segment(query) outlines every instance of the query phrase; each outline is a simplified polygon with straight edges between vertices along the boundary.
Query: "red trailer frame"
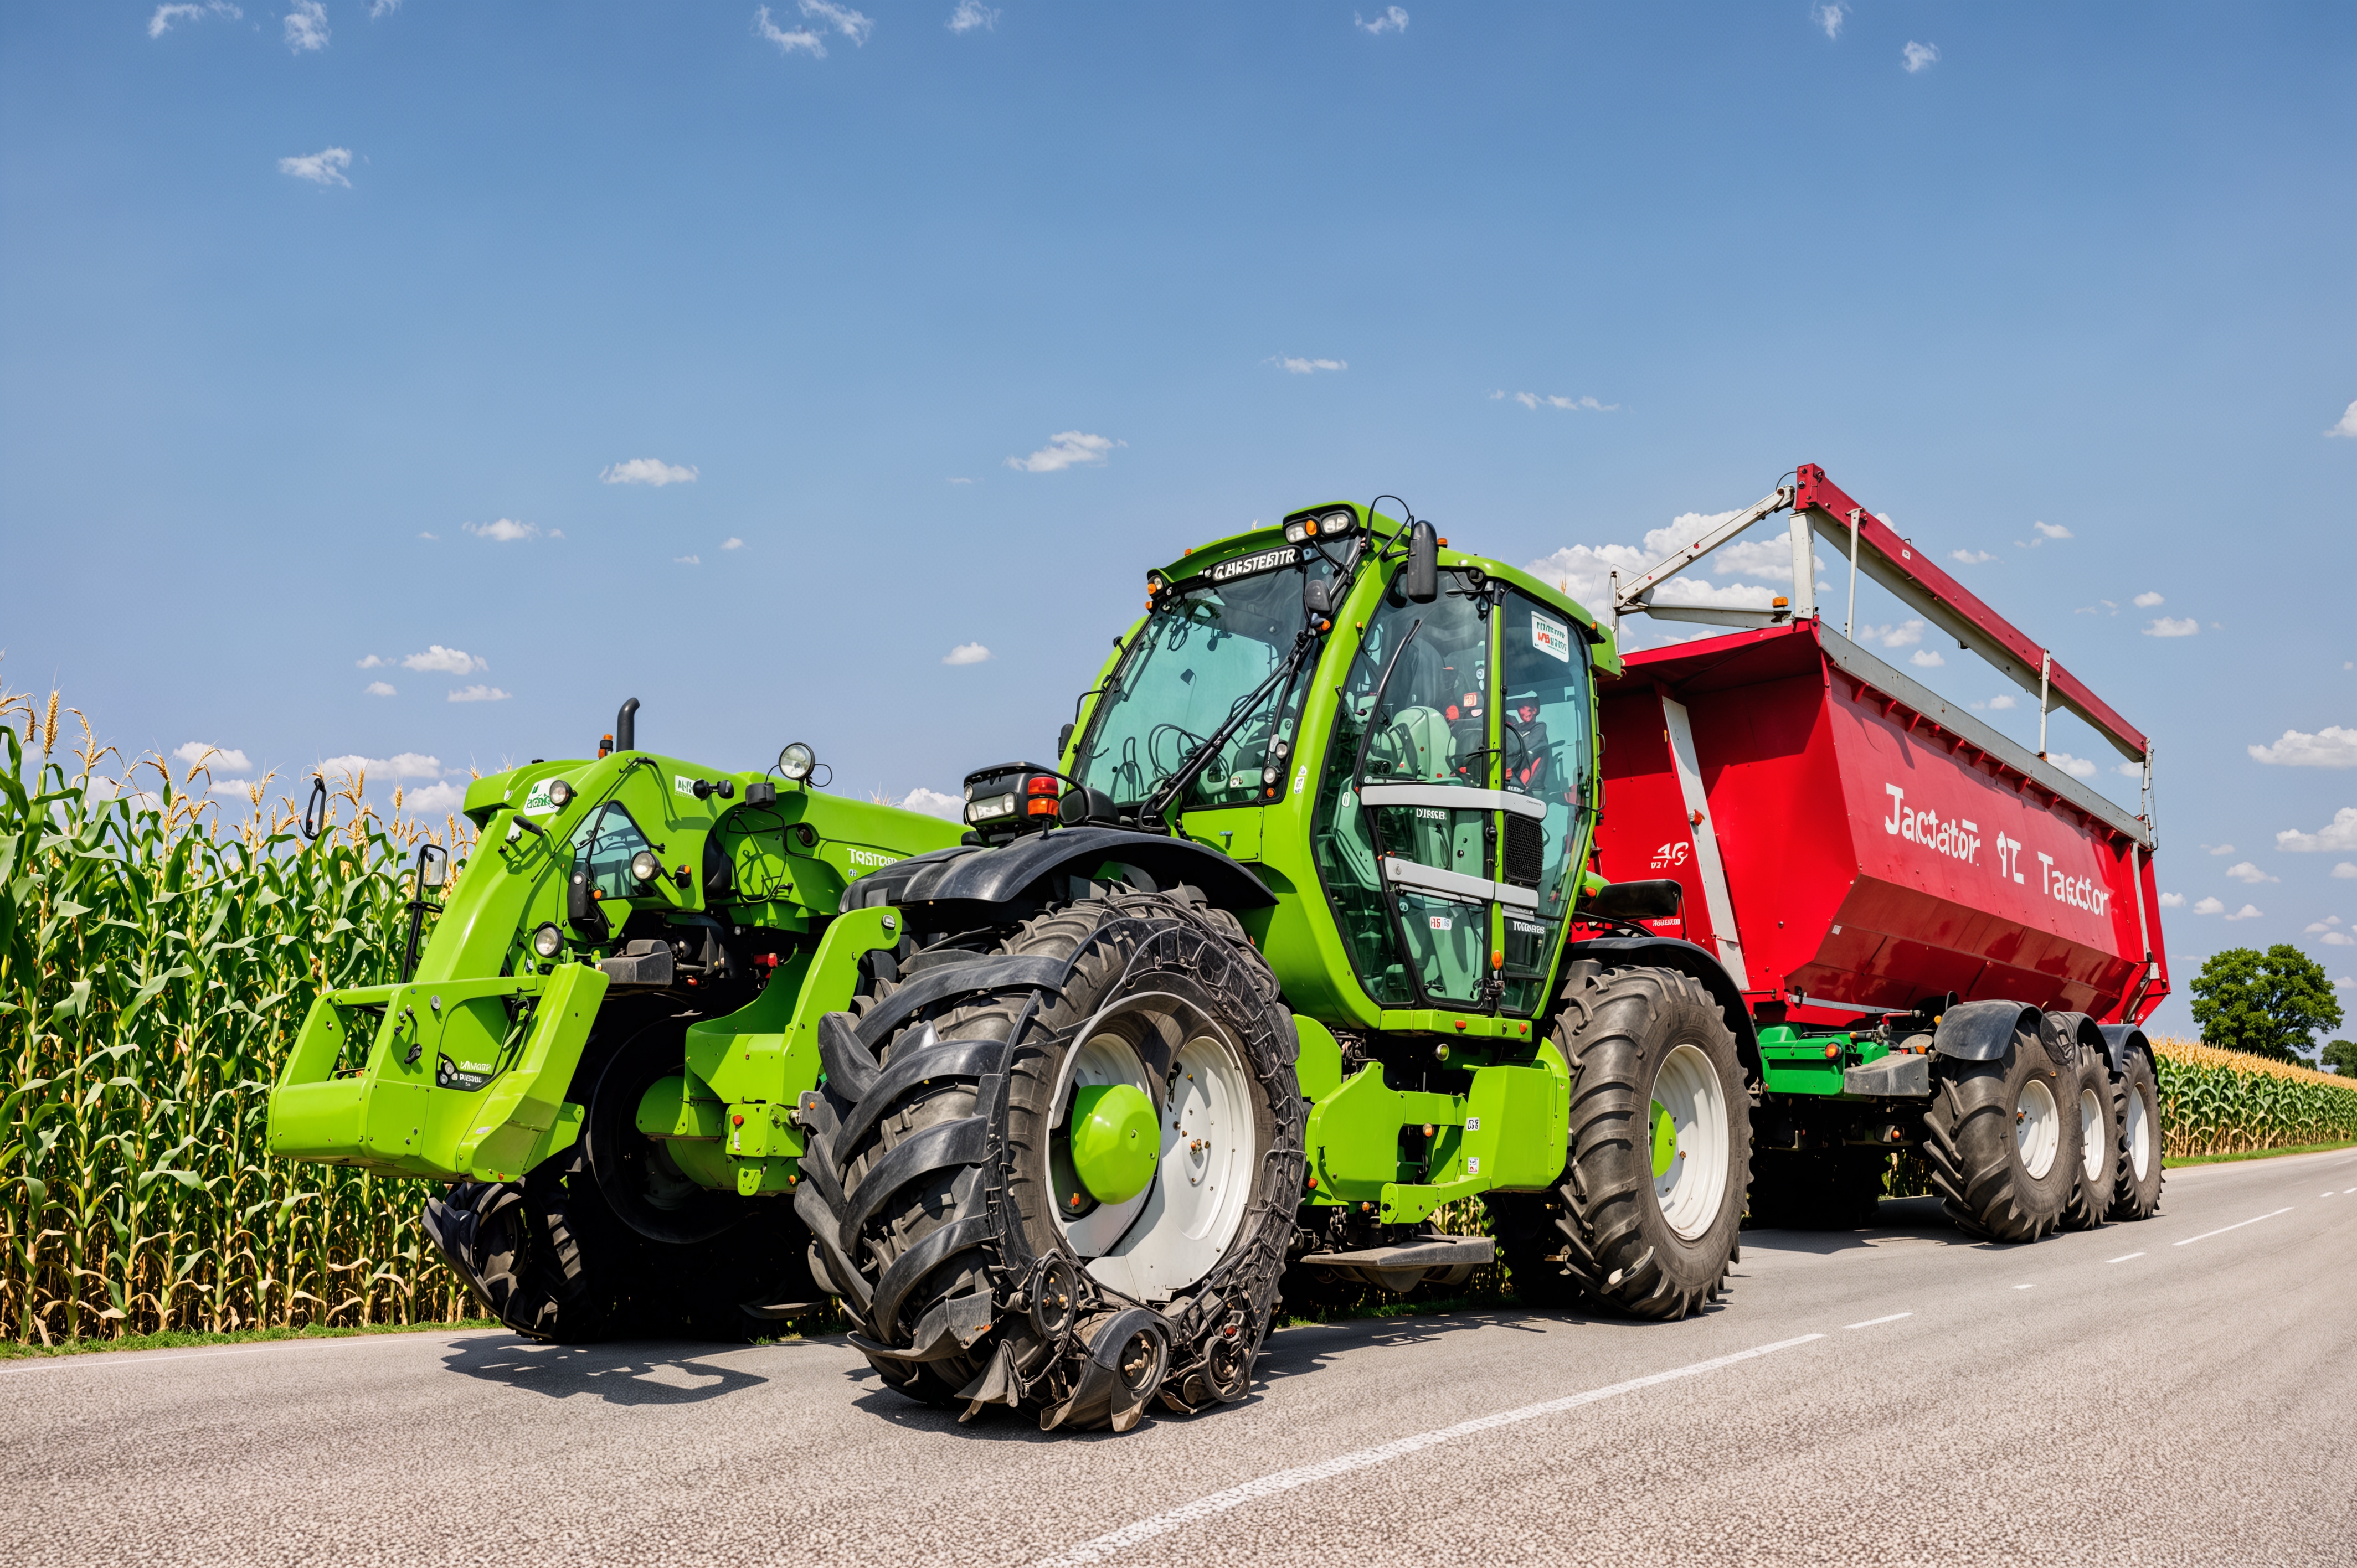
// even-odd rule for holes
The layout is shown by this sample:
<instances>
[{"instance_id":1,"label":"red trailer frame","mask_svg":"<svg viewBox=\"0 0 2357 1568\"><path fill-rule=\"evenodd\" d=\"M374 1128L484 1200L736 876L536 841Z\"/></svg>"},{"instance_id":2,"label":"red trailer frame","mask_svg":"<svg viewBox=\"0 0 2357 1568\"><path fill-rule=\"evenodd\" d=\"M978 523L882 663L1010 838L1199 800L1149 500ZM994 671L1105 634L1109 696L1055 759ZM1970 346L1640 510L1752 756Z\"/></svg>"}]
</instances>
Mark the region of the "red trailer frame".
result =
<instances>
[{"instance_id":1,"label":"red trailer frame","mask_svg":"<svg viewBox=\"0 0 2357 1568\"><path fill-rule=\"evenodd\" d=\"M1601 683L1606 811L1598 832L1598 869L1613 881L1673 876L1685 887L1682 916L1651 924L1715 951L1753 1004L1783 1002L1794 1022L1840 1024L1865 1013L1908 1011L1952 992L1962 1001L1997 998L2139 1025L2169 993L2148 818L2129 812L1820 623L1788 610L1760 615L1759 628L1626 657L1623 674ZM2044 686L2149 769L2149 741L2021 634L1852 504L1853 538L1881 552L1953 620L2015 659L2030 650ZM1848 502L1811 466L1782 503L1822 517L1827 501ZM1656 569L1619 600L1622 613L1660 612L1645 600L1669 570ZM1669 565L1689 564L1736 531L1727 531ZM1796 515L1795 553L1806 547Z\"/></svg>"}]
</instances>

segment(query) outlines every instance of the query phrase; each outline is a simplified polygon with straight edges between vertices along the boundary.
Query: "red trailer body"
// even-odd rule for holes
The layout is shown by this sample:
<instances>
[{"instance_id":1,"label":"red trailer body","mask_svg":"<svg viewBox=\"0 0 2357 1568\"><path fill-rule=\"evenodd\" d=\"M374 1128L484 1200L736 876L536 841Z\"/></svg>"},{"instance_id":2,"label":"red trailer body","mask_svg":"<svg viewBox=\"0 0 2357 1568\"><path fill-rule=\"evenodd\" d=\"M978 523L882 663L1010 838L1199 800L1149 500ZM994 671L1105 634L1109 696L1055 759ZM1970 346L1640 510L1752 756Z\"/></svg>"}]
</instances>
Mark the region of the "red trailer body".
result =
<instances>
[{"instance_id":1,"label":"red trailer body","mask_svg":"<svg viewBox=\"0 0 2357 1568\"><path fill-rule=\"evenodd\" d=\"M1597 838L1601 873L1614 881L1674 876L1685 886L1682 921L1652 922L1716 952L1754 1003L1786 1002L1795 1022L1841 1023L1866 1010L1903 1010L1953 991L1961 1000L1998 999L2140 1024L2168 992L2148 824L1812 619L1629 655L1624 674L1603 685L1605 812Z\"/></svg>"}]
</instances>

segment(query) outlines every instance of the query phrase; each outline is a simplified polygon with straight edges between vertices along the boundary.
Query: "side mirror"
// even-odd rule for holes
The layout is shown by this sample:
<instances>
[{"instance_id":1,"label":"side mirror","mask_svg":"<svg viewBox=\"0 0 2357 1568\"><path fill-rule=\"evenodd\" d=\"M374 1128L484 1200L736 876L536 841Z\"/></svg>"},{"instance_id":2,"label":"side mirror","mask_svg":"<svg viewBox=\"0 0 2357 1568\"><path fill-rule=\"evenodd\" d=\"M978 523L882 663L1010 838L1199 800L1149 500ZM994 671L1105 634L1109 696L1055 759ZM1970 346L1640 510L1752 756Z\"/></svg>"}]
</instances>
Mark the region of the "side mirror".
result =
<instances>
[{"instance_id":1,"label":"side mirror","mask_svg":"<svg viewBox=\"0 0 2357 1568\"><path fill-rule=\"evenodd\" d=\"M1405 564L1400 575L1401 590L1405 599L1414 603L1431 603L1438 596L1437 557L1438 541L1436 529L1428 521L1411 524Z\"/></svg>"},{"instance_id":2,"label":"side mirror","mask_svg":"<svg viewBox=\"0 0 2357 1568\"><path fill-rule=\"evenodd\" d=\"M1071 827L1094 822L1117 825L1120 819L1118 807L1112 798L1103 790L1090 786L1083 786L1066 792L1060 800L1058 816L1062 825Z\"/></svg>"},{"instance_id":3,"label":"side mirror","mask_svg":"<svg viewBox=\"0 0 2357 1568\"><path fill-rule=\"evenodd\" d=\"M1068 722L1061 726L1057 746L1057 753L1060 762L1069 752L1075 726L1073 723Z\"/></svg>"},{"instance_id":4,"label":"side mirror","mask_svg":"<svg viewBox=\"0 0 2357 1568\"><path fill-rule=\"evenodd\" d=\"M1622 919L1657 919L1676 917L1682 907L1684 886L1675 879L1663 878L1611 883L1579 901L1577 911Z\"/></svg>"},{"instance_id":5,"label":"side mirror","mask_svg":"<svg viewBox=\"0 0 2357 1568\"><path fill-rule=\"evenodd\" d=\"M420 897L426 889L439 889L446 885L447 878L448 856L445 849L430 843L422 843L418 846L417 865L417 890Z\"/></svg>"},{"instance_id":6,"label":"side mirror","mask_svg":"<svg viewBox=\"0 0 2357 1568\"><path fill-rule=\"evenodd\" d=\"M1335 585L1330 579L1312 577L1305 574L1302 596L1305 618L1313 623L1329 617L1334 609Z\"/></svg>"}]
</instances>

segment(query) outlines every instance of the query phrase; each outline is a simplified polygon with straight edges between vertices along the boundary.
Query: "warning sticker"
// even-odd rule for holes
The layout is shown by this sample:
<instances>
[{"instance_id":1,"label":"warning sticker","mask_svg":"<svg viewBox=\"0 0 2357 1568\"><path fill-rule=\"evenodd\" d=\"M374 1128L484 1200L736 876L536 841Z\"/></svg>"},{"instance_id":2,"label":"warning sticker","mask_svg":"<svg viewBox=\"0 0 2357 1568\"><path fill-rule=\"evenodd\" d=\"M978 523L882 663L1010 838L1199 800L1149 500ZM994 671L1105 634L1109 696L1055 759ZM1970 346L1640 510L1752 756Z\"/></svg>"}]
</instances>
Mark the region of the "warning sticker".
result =
<instances>
[{"instance_id":1,"label":"warning sticker","mask_svg":"<svg viewBox=\"0 0 2357 1568\"><path fill-rule=\"evenodd\" d=\"M1437 931L1447 931L1452 929L1452 923L1449 917L1435 915L1428 918L1430 929Z\"/></svg>"},{"instance_id":2,"label":"warning sticker","mask_svg":"<svg viewBox=\"0 0 2357 1568\"><path fill-rule=\"evenodd\" d=\"M1569 628L1566 625L1534 611L1531 616L1531 633L1533 647L1567 663L1571 657L1571 643Z\"/></svg>"}]
</instances>

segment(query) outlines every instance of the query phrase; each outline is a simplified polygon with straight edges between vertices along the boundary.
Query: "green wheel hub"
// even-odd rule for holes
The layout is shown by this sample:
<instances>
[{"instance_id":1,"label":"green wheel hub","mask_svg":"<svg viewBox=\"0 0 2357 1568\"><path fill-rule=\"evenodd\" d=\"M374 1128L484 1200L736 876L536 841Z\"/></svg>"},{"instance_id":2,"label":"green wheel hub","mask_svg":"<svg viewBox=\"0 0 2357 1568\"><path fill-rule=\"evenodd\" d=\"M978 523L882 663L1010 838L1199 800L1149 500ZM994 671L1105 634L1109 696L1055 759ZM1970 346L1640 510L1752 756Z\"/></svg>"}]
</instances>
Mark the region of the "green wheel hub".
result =
<instances>
[{"instance_id":1,"label":"green wheel hub","mask_svg":"<svg viewBox=\"0 0 2357 1568\"><path fill-rule=\"evenodd\" d=\"M1159 1139L1154 1106L1145 1092L1131 1084L1083 1086L1075 1092L1071 1121L1071 1147L1074 1171L1082 1186L1100 1204L1122 1204L1144 1190L1153 1178L1157 1164Z\"/></svg>"},{"instance_id":2,"label":"green wheel hub","mask_svg":"<svg viewBox=\"0 0 2357 1568\"><path fill-rule=\"evenodd\" d=\"M1652 1102L1652 1175L1657 1181L1667 1175L1675 1160L1677 1150L1677 1128L1672 1114L1658 1100Z\"/></svg>"}]
</instances>

